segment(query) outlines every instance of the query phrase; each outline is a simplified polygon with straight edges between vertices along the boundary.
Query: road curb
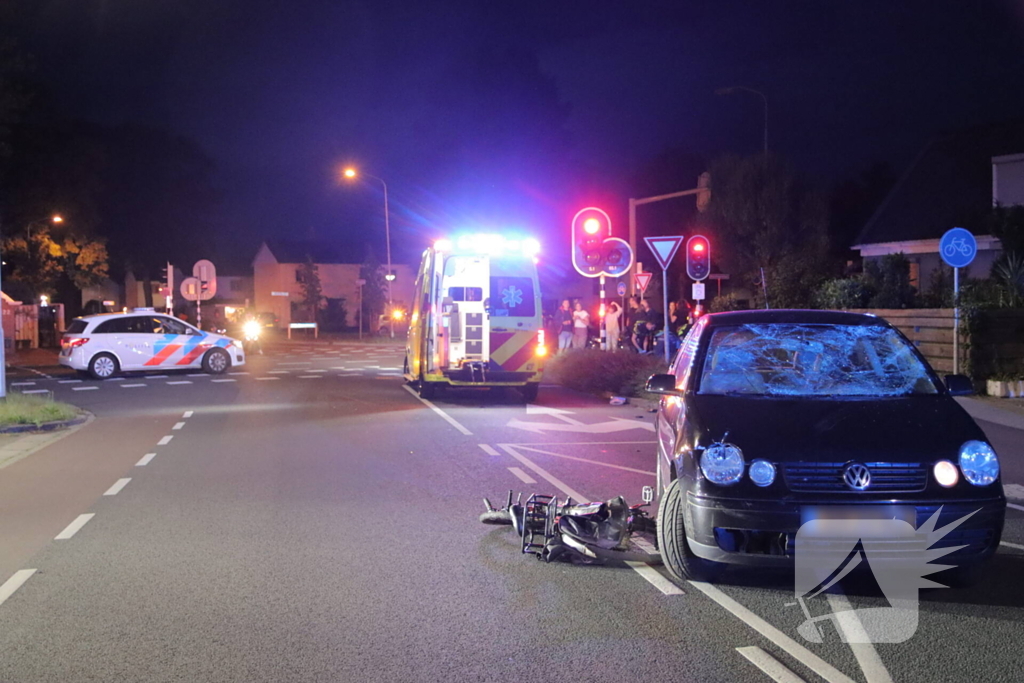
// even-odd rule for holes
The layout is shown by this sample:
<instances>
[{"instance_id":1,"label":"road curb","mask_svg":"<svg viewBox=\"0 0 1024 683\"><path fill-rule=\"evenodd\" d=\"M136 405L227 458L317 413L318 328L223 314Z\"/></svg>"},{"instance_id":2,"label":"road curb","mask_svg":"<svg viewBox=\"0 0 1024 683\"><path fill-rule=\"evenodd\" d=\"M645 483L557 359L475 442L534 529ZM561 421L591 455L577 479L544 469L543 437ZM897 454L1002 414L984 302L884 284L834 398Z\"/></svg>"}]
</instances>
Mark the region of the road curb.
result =
<instances>
[{"instance_id":1,"label":"road curb","mask_svg":"<svg viewBox=\"0 0 1024 683\"><path fill-rule=\"evenodd\" d=\"M81 414L69 420L56 421L39 424L23 424L13 425L6 427L0 427L0 434L11 434L40 433L51 432L83 424L90 420L92 415L85 410Z\"/></svg>"},{"instance_id":2,"label":"road curb","mask_svg":"<svg viewBox=\"0 0 1024 683\"><path fill-rule=\"evenodd\" d=\"M987 402L967 397L957 397L956 400L973 418L1024 431L1024 416L1016 412L992 405Z\"/></svg>"}]
</instances>

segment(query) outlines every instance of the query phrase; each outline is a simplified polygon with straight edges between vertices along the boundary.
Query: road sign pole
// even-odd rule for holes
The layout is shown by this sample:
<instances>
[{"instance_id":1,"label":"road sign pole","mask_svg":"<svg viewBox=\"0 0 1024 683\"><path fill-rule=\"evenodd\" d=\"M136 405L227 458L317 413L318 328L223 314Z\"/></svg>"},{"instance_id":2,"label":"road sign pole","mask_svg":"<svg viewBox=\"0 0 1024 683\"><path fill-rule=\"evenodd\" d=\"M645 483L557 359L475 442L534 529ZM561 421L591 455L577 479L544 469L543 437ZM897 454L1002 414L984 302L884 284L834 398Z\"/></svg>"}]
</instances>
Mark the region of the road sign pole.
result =
<instances>
[{"instance_id":1,"label":"road sign pole","mask_svg":"<svg viewBox=\"0 0 1024 683\"><path fill-rule=\"evenodd\" d=\"M953 349L953 374L959 374L959 276L959 267L954 267L954 326Z\"/></svg>"},{"instance_id":2,"label":"road sign pole","mask_svg":"<svg viewBox=\"0 0 1024 683\"><path fill-rule=\"evenodd\" d=\"M667 276L668 268L663 268L663 298L664 320L663 336L664 356L667 364L670 359L669 326L670 322L669 318Z\"/></svg>"},{"instance_id":3,"label":"road sign pole","mask_svg":"<svg viewBox=\"0 0 1024 683\"><path fill-rule=\"evenodd\" d=\"M606 319L606 278L603 273L599 278L600 298L600 306L599 310L600 320L600 348L603 350L610 350L607 343L607 335L605 319Z\"/></svg>"}]
</instances>

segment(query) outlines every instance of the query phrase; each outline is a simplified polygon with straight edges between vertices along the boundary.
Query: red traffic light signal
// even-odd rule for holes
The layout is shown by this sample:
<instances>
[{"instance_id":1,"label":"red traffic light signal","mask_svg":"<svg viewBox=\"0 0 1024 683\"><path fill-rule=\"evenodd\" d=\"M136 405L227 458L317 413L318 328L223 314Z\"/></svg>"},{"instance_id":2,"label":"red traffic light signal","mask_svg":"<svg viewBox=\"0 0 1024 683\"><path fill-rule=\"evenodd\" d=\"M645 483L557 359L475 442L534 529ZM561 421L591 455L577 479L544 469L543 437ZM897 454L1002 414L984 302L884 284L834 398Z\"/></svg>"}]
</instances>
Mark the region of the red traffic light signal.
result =
<instances>
[{"instance_id":1,"label":"red traffic light signal","mask_svg":"<svg viewBox=\"0 0 1024 683\"><path fill-rule=\"evenodd\" d=\"M611 237L611 222L608 214L598 207L589 207L581 210L574 217L572 223L572 255L573 265L580 274L590 277L598 276L604 271L606 251L604 243L607 238Z\"/></svg>"},{"instance_id":2,"label":"red traffic light signal","mask_svg":"<svg viewBox=\"0 0 1024 683\"><path fill-rule=\"evenodd\" d=\"M687 241L686 256L686 267L687 273L692 280L697 281L701 281L707 278L710 273L710 243L706 237L699 235L694 235Z\"/></svg>"}]
</instances>

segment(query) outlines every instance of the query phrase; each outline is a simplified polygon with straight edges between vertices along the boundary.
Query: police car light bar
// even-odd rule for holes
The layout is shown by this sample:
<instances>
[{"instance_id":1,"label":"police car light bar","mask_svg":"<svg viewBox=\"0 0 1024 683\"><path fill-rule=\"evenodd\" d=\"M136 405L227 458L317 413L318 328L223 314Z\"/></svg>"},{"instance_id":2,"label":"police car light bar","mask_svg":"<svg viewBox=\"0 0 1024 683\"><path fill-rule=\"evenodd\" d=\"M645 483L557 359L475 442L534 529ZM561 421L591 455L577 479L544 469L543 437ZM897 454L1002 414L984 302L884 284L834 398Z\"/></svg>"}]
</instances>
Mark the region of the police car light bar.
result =
<instances>
[{"instance_id":1,"label":"police car light bar","mask_svg":"<svg viewBox=\"0 0 1024 683\"><path fill-rule=\"evenodd\" d=\"M520 254L527 257L536 256L540 251L540 242L534 238L512 239L496 234L472 234L460 236L455 243L448 239L437 240L434 244L435 250L443 252L453 251L479 253L494 255L507 255Z\"/></svg>"}]
</instances>

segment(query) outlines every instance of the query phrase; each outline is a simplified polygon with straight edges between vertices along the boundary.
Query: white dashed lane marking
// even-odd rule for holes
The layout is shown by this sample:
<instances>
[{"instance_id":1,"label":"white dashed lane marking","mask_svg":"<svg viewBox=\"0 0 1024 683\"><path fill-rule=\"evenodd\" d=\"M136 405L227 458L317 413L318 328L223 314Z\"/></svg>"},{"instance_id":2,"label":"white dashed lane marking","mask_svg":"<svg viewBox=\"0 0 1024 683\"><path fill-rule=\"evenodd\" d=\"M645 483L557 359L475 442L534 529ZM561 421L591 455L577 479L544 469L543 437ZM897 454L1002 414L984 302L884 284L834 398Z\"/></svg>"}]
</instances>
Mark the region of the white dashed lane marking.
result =
<instances>
[{"instance_id":1,"label":"white dashed lane marking","mask_svg":"<svg viewBox=\"0 0 1024 683\"><path fill-rule=\"evenodd\" d=\"M236 379L230 378L222 378L218 379L212 379L211 382L216 383L233 383L237 381Z\"/></svg>"},{"instance_id":2,"label":"white dashed lane marking","mask_svg":"<svg viewBox=\"0 0 1024 683\"><path fill-rule=\"evenodd\" d=\"M19 386L33 386L37 383L33 381L28 381L30 382L16 382L10 383L10 386L14 387Z\"/></svg>"},{"instance_id":3,"label":"white dashed lane marking","mask_svg":"<svg viewBox=\"0 0 1024 683\"><path fill-rule=\"evenodd\" d=\"M169 444L172 439L173 439L173 435L166 435L159 440L157 445L163 446Z\"/></svg>"},{"instance_id":4,"label":"white dashed lane marking","mask_svg":"<svg viewBox=\"0 0 1024 683\"><path fill-rule=\"evenodd\" d=\"M54 540L66 540L70 539L95 516L95 513L88 513L80 515L56 536Z\"/></svg>"},{"instance_id":5,"label":"white dashed lane marking","mask_svg":"<svg viewBox=\"0 0 1024 683\"><path fill-rule=\"evenodd\" d=\"M179 430L183 428L184 427L186 423L182 421L183 422L177 422L172 428L172 430Z\"/></svg>"},{"instance_id":6,"label":"white dashed lane marking","mask_svg":"<svg viewBox=\"0 0 1024 683\"><path fill-rule=\"evenodd\" d=\"M491 456L500 456L500 453L488 444L478 444L479 447L487 454Z\"/></svg>"},{"instance_id":7,"label":"white dashed lane marking","mask_svg":"<svg viewBox=\"0 0 1024 683\"><path fill-rule=\"evenodd\" d=\"M279 380L280 380L280 377L272 376L274 377L260 377L254 378L258 381Z\"/></svg>"},{"instance_id":8,"label":"white dashed lane marking","mask_svg":"<svg viewBox=\"0 0 1024 683\"><path fill-rule=\"evenodd\" d=\"M4 584L0 585L0 606L38 570L35 569L23 569L14 573Z\"/></svg>"},{"instance_id":9,"label":"white dashed lane marking","mask_svg":"<svg viewBox=\"0 0 1024 683\"><path fill-rule=\"evenodd\" d=\"M184 412L183 417L184 418L186 419L191 417L194 413L194 411L190 410Z\"/></svg>"},{"instance_id":10,"label":"white dashed lane marking","mask_svg":"<svg viewBox=\"0 0 1024 683\"><path fill-rule=\"evenodd\" d=\"M188 380L180 380L178 381L169 381L165 383L168 385L186 385L194 383Z\"/></svg>"},{"instance_id":11,"label":"white dashed lane marking","mask_svg":"<svg viewBox=\"0 0 1024 683\"><path fill-rule=\"evenodd\" d=\"M67 384L80 383L83 381L80 379L71 379L69 380L60 380L59 379L58 384Z\"/></svg>"},{"instance_id":12,"label":"white dashed lane marking","mask_svg":"<svg viewBox=\"0 0 1024 683\"><path fill-rule=\"evenodd\" d=\"M131 478L122 478L117 480L103 495L106 496L113 496L118 494L131 480Z\"/></svg>"},{"instance_id":13,"label":"white dashed lane marking","mask_svg":"<svg viewBox=\"0 0 1024 683\"><path fill-rule=\"evenodd\" d=\"M324 378L320 375L301 375L303 376L298 376L299 379L319 379Z\"/></svg>"},{"instance_id":14,"label":"white dashed lane marking","mask_svg":"<svg viewBox=\"0 0 1024 683\"><path fill-rule=\"evenodd\" d=\"M20 393L27 394L32 394L49 393L49 390L43 389L34 389L30 390L25 390Z\"/></svg>"},{"instance_id":15,"label":"white dashed lane marking","mask_svg":"<svg viewBox=\"0 0 1024 683\"><path fill-rule=\"evenodd\" d=\"M736 647L738 652L756 666L777 683L806 683L801 678L758 646Z\"/></svg>"},{"instance_id":16,"label":"white dashed lane marking","mask_svg":"<svg viewBox=\"0 0 1024 683\"><path fill-rule=\"evenodd\" d=\"M131 384L126 384L120 385L122 389L123 388L133 388L144 387L148 386L144 383L133 383Z\"/></svg>"},{"instance_id":17,"label":"white dashed lane marking","mask_svg":"<svg viewBox=\"0 0 1024 683\"><path fill-rule=\"evenodd\" d=\"M96 386L85 386L83 387L73 387L72 390L75 391L84 391L97 390L100 388Z\"/></svg>"},{"instance_id":18,"label":"white dashed lane marking","mask_svg":"<svg viewBox=\"0 0 1024 683\"><path fill-rule=\"evenodd\" d=\"M146 466L156 455L156 453L148 453L141 458L136 464L137 468L138 467Z\"/></svg>"},{"instance_id":19,"label":"white dashed lane marking","mask_svg":"<svg viewBox=\"0 0 1024 683\"><path fill-rule=\"evenodd\" d=\"M523 471L523 470L517 467L509 467L508 470L523 482L527 484L536 484L537 482Z\"/></svg>"}]
</instances>

